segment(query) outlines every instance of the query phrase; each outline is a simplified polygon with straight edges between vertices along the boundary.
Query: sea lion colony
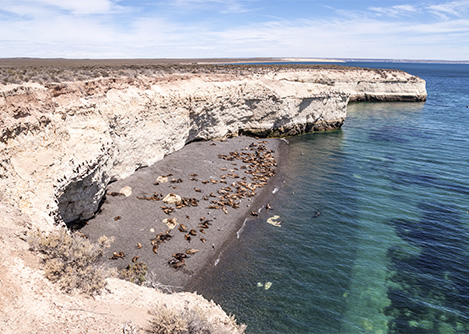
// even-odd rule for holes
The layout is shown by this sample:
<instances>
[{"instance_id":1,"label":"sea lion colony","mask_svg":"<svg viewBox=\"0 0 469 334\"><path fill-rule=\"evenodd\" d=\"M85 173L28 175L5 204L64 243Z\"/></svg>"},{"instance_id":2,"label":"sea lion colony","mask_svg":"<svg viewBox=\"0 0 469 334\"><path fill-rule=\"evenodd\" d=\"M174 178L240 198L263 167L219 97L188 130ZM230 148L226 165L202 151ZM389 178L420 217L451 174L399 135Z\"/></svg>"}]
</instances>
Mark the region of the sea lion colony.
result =
<instances>
[{"instance_id":1,"label":"sea lion colony","mask_svg":"<svg viewBox=\"0 0 469 334\"><path fill-rule=\"evenodd\" d=\"M175 176L171 174L160 176L154 184L156 190L152 195L137 196L138 200L154 201L168 217L162 220L168 228L165 232L159 233L145 241L135 239L136 249L142 249L141 243L150 242L153 253L158 257L158 251L165 243L169 243L176 233L183 233L188 245L196 241L201 242L196 248L208 247L206 234L210 228L220 228L215 220L204 217L191 218L187 209L203 205L210 210L220 210L228 215L230 209L239 209L241 199L254 197L258 189L264 187L275 174L276 162L273 150L268 150L266 146L267 142L258 140L240 150L218 155L218 158L227 161L232 167L221 167L221 174L218 179L199 180L197 173ZM188 247L173 254L171 259L167 259L167 264L177 269L181 268L187 265L186 261L200 250ZM188 188L194 191L194 197L182 197L176 194L179 183L188 182L195 183ZM122 259L127 256L117 249L109 259L113 260ZM183 217L176 217L182 208L186 208ZM251 211L252 216L258 216L258 211ZM177 221L186 218L184 223ZM172 190L165 196L168 188ZM114 221L121 220L118 215ZM205 186L196 186L200 183ZM110 193L111 197L116 194Z\"/></svg>"}]
</instances>

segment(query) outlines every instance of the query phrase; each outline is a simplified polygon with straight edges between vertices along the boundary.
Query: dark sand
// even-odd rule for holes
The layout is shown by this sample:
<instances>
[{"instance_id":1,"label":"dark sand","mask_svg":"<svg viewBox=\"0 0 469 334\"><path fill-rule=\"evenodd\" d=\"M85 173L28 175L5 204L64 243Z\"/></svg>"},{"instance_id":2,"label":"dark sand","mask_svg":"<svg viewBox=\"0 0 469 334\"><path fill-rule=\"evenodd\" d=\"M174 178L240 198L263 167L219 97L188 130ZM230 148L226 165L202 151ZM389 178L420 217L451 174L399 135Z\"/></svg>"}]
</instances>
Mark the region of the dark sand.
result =
<instances>
[{"instance_id":1,"label":"dark sand","mask_svg":"<svg viewBox=\"0 0 469 334\"><path fill-rule=\"evenodd\" d=\"M251 216L251 211L257 212L265 206L274 187L271 176L269 181L256 179L249 172L251 163L241 161L245 157L255 158L257 151L261 157L270 151L277 161L284 143L278 139L258 139L247 137L236 137L225 141L199 142L190 143L181 150L173 153L152 166L140 169L128 178L109 184L106 198L101 208L101 212L80 230L92 240L96 240L102 235L114 238L114 242L106 255L106 264L116 267L120 270L127 267L135 256L148 265L148 276L165 286L170 286L173 291L180 291L214 265L220 253L230 242L236 239L245 219ZM184 198L196 198L197 206L190 205L177 209L175 204L167 204L162 201L149 199L156 193L165 196L170 193L177 194ZM225 205L226 214L221 207L209 209L212 200L219 201L225 190L230 196L237 193L236 185L245 192L244 198L234 199L236 208ZM170 229L162 221L166 218L176 218L177 226L170 231L171 239L158 243L157 255L153 252L152 239ZM189 249L195 249L199 251L184 260L185 265L177 269L168 263L175 253L184 253ZM239 159L227 160L219 157L219 154L229 156L231 151L246 154ZM132 194L127 197L122 195L112 196L126 186L132 187ZM239 187L239 182L252 185L257 184L258 188L254 190L255 195L245 187ZM169 182L156 185L157 177L170 174ZM115 251L125 253L124 258L110 259ZM192 228L197 232L189 241L184 238ZM174 212L167 214L163 212L162 207L172 207ZM187 232L178 231L181 223L187 227ZM197 225L208 220L208 229ZM272 166L275 174L278 168Z\"/></svg>"}]
</instances>

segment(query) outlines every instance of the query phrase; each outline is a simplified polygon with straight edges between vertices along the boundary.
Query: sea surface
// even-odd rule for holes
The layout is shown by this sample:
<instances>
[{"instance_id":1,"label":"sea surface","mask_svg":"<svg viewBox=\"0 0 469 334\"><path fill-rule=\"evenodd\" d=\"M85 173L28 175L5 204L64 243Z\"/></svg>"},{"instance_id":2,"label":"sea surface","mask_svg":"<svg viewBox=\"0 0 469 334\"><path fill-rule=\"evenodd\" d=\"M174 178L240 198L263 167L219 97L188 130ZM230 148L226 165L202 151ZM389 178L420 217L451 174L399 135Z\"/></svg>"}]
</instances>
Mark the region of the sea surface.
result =
<instances>
[{"instance_id":1,"label":"sea surface","mask_svg":"<svg viewBox=\"0 0 469 334\"><path fill-rule=\"evenodd\" d=\"M343 65L385 68L398 68L425 79L427 83L428 99L426 103L354 103L349 105L346 122L340 131L311 134L290 138L283 167L283 180L270 203L273 209L256 218L250 218L239 237L221 256L217 265L194 289L213 300L248 326L247 333L413 333L469 333L469 107L469 65L384 63L354 63ZM267 224L266 217L279 215L280 227Z\"/></svg>"}]
</instances>

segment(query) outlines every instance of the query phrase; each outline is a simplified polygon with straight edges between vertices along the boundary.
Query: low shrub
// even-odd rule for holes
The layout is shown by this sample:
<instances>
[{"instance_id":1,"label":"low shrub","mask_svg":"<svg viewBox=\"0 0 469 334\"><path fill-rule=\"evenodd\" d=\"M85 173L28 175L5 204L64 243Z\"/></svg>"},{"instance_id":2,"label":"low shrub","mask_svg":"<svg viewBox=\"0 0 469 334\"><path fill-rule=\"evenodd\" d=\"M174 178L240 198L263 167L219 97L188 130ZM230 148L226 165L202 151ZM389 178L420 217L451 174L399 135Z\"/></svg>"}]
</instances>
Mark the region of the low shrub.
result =
<instances>
[{"instance_id":1,"label":"low shrub","mask_svg":"<svg viewBox=\"0 0 469 334\"><path fill-rule=\"evenodd\" d=\"M67 292L74 290L78 290L83 293L90 295L99 294L101 290L105 285L105 278L113 275L112 271L105 269L100 261L103 256L105 248L110 247L111 240L104 236L100 237L97 243L93 243L78 233L72 233L62 228L49 233L37 230L29 234L28 241L32 250L42 253L44 255L45 273L46 277L53 282L57 283L61 288Z\"/></svg>"},{"instance_id":2,"label":"low shrub","mask_svg":"<svg viewBox=\"0 0 469 334\"><path fill-rule=\"evenodd\" d=\"M246 326L244 325L237 325L235 318L231 316L228 323L220 323L209 321L203 310L200 308L184 308L183 310L171 309L166 306L163 306L152 312L153 316L151 327L147 332L157 334L223 334L244 333Z\"/></svg>"},{"instance_id":3,"label":"low shrub","mask_svg":"<svg viewBox=\"0 0 469 334\"><path fill-rule=\"evenodd\" d=\"M136 284L138 285L142 285L146 280L146 275L148 268L147 264L146 263L142 261L135 260L131 262L133 263L127 266L127 268L120 271L120 275L126 280Z\"/></svg>"}]
</instances>

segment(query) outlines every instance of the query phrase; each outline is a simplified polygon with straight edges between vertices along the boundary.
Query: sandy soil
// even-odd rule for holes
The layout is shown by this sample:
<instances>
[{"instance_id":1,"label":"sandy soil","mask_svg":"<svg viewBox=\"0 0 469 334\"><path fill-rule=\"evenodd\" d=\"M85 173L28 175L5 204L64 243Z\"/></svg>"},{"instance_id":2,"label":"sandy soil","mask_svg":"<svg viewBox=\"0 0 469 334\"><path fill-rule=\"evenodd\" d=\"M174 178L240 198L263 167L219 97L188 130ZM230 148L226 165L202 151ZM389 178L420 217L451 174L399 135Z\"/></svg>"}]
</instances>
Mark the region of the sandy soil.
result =
<instances>
[{"instance_id":1,"label":"sandy soil","mask_svg":"<svg viewBox=\"0 0 469 334\"><path fill-rule=\"evenodd\" d=\"M245 218L265 207L265 203L257 198L270 191L267 182L274 174L276 162L271 158L277 158L282 141L278 139L257 139L246 137L236 137L225 141L199 142L191 143L152 166L140 169L127 179L118 181L109 185L106 198L98 215L87 223L80 231L93 240L105 235L115 239L106 257L107 264L124 270L138 255L138 260L147 263L153 279L175 291L183 290L190 280L214 264L225 243L236 238ZM172 193L188 199L189 205L178 208L176 204L167 204L161 199ZM181 253L189 256L182 261L178 261L173 255L177 253ZM156 240L158 235L164 235L167 231L171 238L164 241ZM164 223L164 219L176 219L174 228ZM131 187L131 193L128 197L117 193L125 191L126 187ZM220 205L220 201L228 201L231 195L233 205ZM159 176L167 176L167 182L156 181ZM185 254L189 249L196 250L195 254ZM163 208L169 208L174 212L165 213ZM124 257L113 256L114 252L118 254L123 253ZM251 174L254 165L258 173ZM253 161L260 161L259 166ZM170 260L176 264L169 264Z\"/></svg>"}]
</instances>

